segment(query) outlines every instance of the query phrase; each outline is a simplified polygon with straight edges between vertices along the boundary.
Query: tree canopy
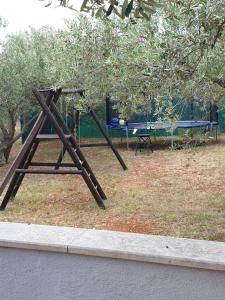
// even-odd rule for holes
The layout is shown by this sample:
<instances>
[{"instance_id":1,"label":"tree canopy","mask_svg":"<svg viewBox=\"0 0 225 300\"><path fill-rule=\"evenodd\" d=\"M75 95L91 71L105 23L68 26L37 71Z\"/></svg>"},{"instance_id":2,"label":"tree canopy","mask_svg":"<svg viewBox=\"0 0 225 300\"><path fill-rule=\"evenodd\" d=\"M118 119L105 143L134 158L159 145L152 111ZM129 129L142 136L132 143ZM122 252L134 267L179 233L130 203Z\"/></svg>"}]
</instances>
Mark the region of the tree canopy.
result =
<instances>
[{"instance_id":1,"label":"tree canopy","mask_svg":"<svg viewBox=\"0 0 225 300\"><path fill-rule=\"evenodd\" d=\"M83 0L80 10L82 12L86 12L91 14L92 16L99 17L105 16L108 17L113 14L117 16L122 19L129 17L141 18L150 19L151 15L156 12L156 8L161 6L162 1L154 0ZM46 2L46 6L49 6L54 3L58 3L58 5L70 8L76 10L74 7L74 0L39 0Z\"/></svg>"},{"instance_id":2,"label":"tree canopy","mask_svg":"<svg viewBox=\"0 0 225 300\"><path fill-rule=\"evenodd\" d=\"M67 29L57 31L50 28L43 28L39 30L34 30L10 36L1 44L0 63L0 73L1 77L0 90L1 109L0 114L0 149L9 149L15 139L15 123L21 113L27 110L32 110L35 104L31 92L32 87L43 87L47 86L85 88L87 97L86 101L93 105L102 101L109 94L118 101L120 114L125 117L137 109L150 97L155 97L159 115L163 110L165 117L173 115L172 97L178 96L182 99L197 99L202 107L210 102L217 102L224 106L225 86L225 59L224 55L225 3L221 0L212 1L206 0L183 1L164 2L151 17L151 21L145 18L137 19L106 18L91 19L88 15L80 15L78 19L67 23ZM81 100L77 105L84 105ZM100 1L98 5L102 5L104 1Z\"/></svg>"}]
</instances>

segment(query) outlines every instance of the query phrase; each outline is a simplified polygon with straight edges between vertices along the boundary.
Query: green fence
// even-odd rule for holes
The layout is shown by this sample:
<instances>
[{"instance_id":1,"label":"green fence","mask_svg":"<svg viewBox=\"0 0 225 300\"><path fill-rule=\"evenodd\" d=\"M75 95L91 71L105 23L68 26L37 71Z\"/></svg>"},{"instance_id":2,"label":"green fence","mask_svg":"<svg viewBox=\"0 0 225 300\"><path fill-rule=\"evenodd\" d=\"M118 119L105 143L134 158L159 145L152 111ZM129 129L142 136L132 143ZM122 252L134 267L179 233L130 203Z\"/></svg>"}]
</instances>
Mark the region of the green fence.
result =
<instances>
[{"instance_id":1,"label":"green fence","mask_svg":"<svg viewBox=\"0 0 225 300\"><path fill-rule=\"evenodd\" d=\"M96 125L96 124L89 113L81 113L80 126L80 137L95 138L102 137L101 133ZM105 106L102 106L95 109L95 111L100 121L104 128L106 128ZM225 109L220 111L219 112L219 116L220 132L225 133ZM109 133L111 137L116 137L125 136L125 131L109 129ZM36 120L35 118L33 121L23 134L22 137L22 142L24 142L32 128ZM33 118L36 113L31 113L27 118L21 118L21 128L28 122ZM146 117L144 114L142 115L139 114L132 117L131 122L134 121L136 122L141 121L145 121ZM54 131L50 124L48 123L45 128L43 133L48 134L54 133ZM158 136L163 136L167 135L166 130L158 130L154 133ZM64 116L64 119L67 123L70 128L72 124L72 119L68 116L69 117ZM187 120L189 113L186 112L184 118L181 118L184 120L187 114ZM136 135L131 135L134 136Z\"/></svg>"},{"instance_id":2,"label":"green fence","mask_svg":"<svg viewBox=\"0 0 225 300\"><path fill-rule=\"evenodd\" d=\"M219 127L221 133L225 133L225 109L224 109L220 111L219 111L218 115Z\"/></svg>"},{"instance_id":3,"label":"green fence","mask_svg":"<svg viewBox=\"0 0 225 300\"><path fill-rule=\"evenodd\" d=\"M101 133L93 119L90 114L91 113L81 113L80 124L80 137L88 137L93 138L102 137ZM34 117L37 113L38 112L34 112L29 115L25 117L23 115L20 120L21 126L21 130L28 122L30 123L25 130L22 135L22 141L23 143L26 139L29 133L33 127L37 117L35 119ZM101 106L102 107L98 107L95 111L103 127L105 127L105 108ZM48 122L43 131L43 133L48 134L54 134L55 132L50 123ZM72 126L73 121L71 117L63 115L63 117L69 128L73 127ZM32 122L29 121L32 120ZM34 118L33 120L31 119Z\"/></svg>"}]
</instances>

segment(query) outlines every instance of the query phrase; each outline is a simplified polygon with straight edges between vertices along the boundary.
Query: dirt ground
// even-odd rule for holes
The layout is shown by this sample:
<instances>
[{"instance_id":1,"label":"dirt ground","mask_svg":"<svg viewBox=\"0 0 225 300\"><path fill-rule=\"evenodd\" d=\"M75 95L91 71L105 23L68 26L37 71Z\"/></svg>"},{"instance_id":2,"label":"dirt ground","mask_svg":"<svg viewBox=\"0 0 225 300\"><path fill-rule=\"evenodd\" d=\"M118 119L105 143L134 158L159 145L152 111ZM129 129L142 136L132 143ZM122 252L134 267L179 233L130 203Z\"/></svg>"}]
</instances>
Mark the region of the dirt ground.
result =
<instances>
[{"instance_id":1,"label":"dirt ground","mask_svg":"<svg viewBox=\"0 0 225 300\"><path fill-rule=\"evenodd\" d=\"M99 209L81 177L72 175L27 175L15 199L11 201L5 210L0 212L0 221L9 221L91 228L164 235L212 240L225 241L225 137L220 137L218 143L212 143L198 147L188 149L176 150L169 149L168 144L159 141L154 142L154 152L149 154L144 151L135 156L133 147L129 151L117 141L117 146L128 167L128 171L123 171L110 149L106 148L83 148L88 161L92 167L108 198L105 202L106 210ZM38 161L55 161L61 145L50 142L41 144L34 160ZM13 148L12 161L22 145L18 144ZM0 170L0 181L3 176L8 166L2 166Z\"/></svg>"}]
</instances>

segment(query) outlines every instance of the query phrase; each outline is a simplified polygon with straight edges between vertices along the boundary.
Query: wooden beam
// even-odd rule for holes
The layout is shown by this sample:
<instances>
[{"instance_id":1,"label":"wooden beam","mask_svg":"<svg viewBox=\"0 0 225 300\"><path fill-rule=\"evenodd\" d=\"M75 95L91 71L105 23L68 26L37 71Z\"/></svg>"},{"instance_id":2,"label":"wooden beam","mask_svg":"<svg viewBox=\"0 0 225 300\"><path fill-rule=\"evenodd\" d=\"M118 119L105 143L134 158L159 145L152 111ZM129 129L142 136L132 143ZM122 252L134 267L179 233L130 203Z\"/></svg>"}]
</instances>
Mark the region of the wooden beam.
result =
<instances>
[{"instance_id":1,"label":"wooden beam","mask_svg":"<svg viewBox=\"0 0 225 300\"><path fill-rule=\"evenodd\" d=\"M62 163L46 162L32 162L28 165L33 166L48 167L52 167L50 166L55 167L57 166L62 167L76 167L78 166L74 163Z\"/></svg>"},{"instance_id":2,"label":"wooden beam","mask_svg":"<svg viewBox=\"0 0 225 300\"><path fill-rule=\"evenodd\" d=\"M81 170L43 170L27 169L16 169L15 172L18 173L23 173L27 174L25 173L34 174L57 174L55 175L64 174L75 174L82 175L83 171Z\"/></svg>"},{"instance_id":3,"label":"wooden beam","mask_svg":"<svg viewBox=\"0 0 225 300\"><path fill-rule=\"evenodd\" d=\"M92 143L88 144L80 144L79 146L80 148L85 147L102 147L109 146L109 147L111 146L107 143Z\"/></svg>"}]
</instances>

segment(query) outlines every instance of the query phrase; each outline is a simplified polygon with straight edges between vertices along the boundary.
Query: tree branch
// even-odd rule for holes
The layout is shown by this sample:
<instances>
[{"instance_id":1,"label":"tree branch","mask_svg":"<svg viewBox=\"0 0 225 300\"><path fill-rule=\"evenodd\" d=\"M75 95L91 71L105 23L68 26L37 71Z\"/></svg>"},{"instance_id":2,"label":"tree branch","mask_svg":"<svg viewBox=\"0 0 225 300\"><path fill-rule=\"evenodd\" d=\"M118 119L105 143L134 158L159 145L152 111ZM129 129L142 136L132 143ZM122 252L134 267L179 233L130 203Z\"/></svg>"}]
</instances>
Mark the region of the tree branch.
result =
<instances>
[{"instance_id":1,"label":"tree branch","mask_svg":"<svg viewBox=\"0 0 225 300\"><path fill-rule=\"evenodd\" d=\"M224 28L225 22L225 17L224 19L220 25L218 26L217 31L212 44L211 45L211 49L212 49L214 48L217 41L221 35Z\"/></svg>"},{"instance_id":2,"label":"tree branch","mask_svg":"<svg viewBox=\"0 0 225 300\"><path fill-rule=\"evenodd\" d=\"M222 79L215 78L211 79L213 82L217 84L223 88L225 88L225 79Z\"/></svg>"}]
</instances>

